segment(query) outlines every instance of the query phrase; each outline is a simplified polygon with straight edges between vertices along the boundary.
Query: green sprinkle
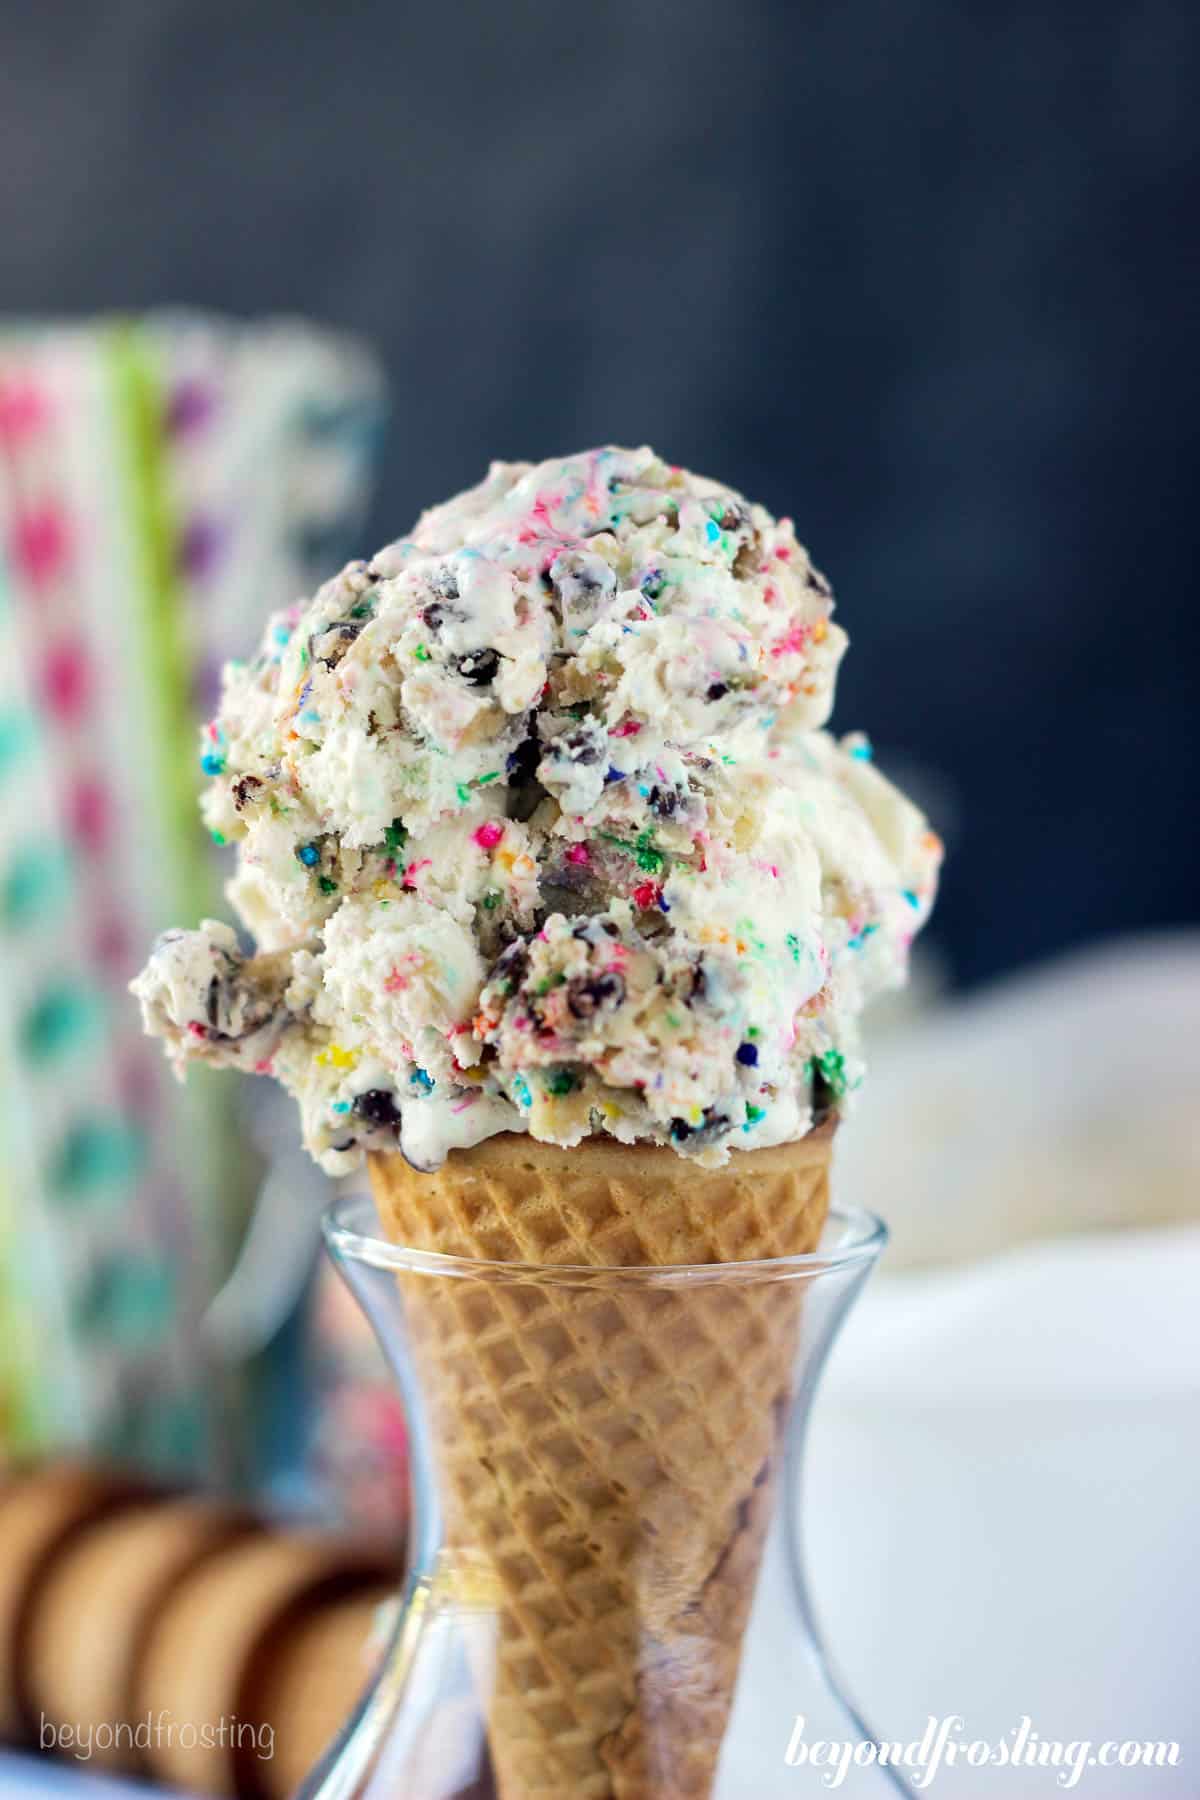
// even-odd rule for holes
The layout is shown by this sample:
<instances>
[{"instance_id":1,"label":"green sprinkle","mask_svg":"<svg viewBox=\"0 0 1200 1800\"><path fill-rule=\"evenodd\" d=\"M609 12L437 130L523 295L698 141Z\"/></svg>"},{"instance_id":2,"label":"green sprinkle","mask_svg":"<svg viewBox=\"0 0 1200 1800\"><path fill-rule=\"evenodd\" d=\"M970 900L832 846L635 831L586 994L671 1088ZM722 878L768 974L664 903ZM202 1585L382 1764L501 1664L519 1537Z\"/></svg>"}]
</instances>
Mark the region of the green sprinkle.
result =
<instances>
[{"instance_id":1,"label":"green sprinkle","mask_svg":"<svg viewBox=\"0 0 1200 1800\"><path fill-rule=\"evenodd\" d=\"M573 1091L578 1084L577 1079L573 1072L567 1069L562 1069L554 1072L546 1081L546 1088L548 1093L555 1097L562 1097Z\"/></svg>"},{"instance_id":2,"label":"green sprinkle","mask_svg":"<svg viewBox=\"0 0 1200 1800\"><path fill-rule=\"evenodd\" d=\"M349 610L349 618L356 620L369 618L373 615L374 607L373 603L368 601L361 601Z\"/></svg>"},{"instance_id":3,"label":"green sprinkle","mask_svg":"<svg viewBox=\"0 0 1200 1800\"><path fill-rule=\"evenodd\" d=\"M662 869L664 862L663 854L653 847L653 833L647 830L638 835L635 846L636 861L640 869L650 873L656 873Z\"/></svg>"},{"instance_id":4,"label":"green sprinkle","mask_svg":"<svg viewBox=\"0 0 1200 1800\"><path fill-rule=\"evenodd\" d=\"M482 786L498 779L501 771L493 770L477 778L477 785Z\"/></svg>"},{"instance_id":5,"label":"green sprinkle","mask_svg":"<svg viewBox=\"0 0 1200 1800\"><path fill-rule=\"evenodd\" d=\"M747 1101L745 1111L747 1124L754 1124L760 1121L765 1115L764 1109L760 1108L752 1103Z\"/></svg>"},{"instance_id":6,"label":"green sprinkle","mask_svg":"<svg viewBox=\"0 0 1200 1800\"><path fill-rule=\"evenodd\" d=\"M427 663L430 659L430 654L425 645L420 643L417 647L414 653L416 660Z\"/></svg>"},{"instance_id":7,"label":"green sprinkle","mask_svg":"<svg viewBox=\"0 0 1200 1800\"><path fill-rule=\"evenodd\" d=\"M748 916L744 916L736 921L737 929L740 935L760 953L766 949L761 937L757 934L754 920Z\"/></svg>"},{"instance_id":8,"label":"green sprinkle","mask_svg":"<svg viewBox=\"0 0 1200 1800\"><path fill-rule=\"evenodd\" d=\"M794 962L799 963L800 959L800 945L798 937L795 933L788 933L786 937L786 942Z\"/></svg>"},{"instance_id":9,"label":"green sprinkle","mask_svg":"<svg viewBox=\"0 0 1200 1800\"><path fill-rule=\"evenodd\" d=\"M847 1088L844 1054L836 1050L830 1050L823 1053L816 1059L816 1063L826 1084L837 1099L843 1097Z\"/></svg>"},{"instance_id":10,"label":"green sprinkle","mask_svg":"<svg viewBox=\"0 0 1200 1800\"><path fill-rule=\"evenodd\" d=\"M471 793L469 785L462 783L458 783L456 787L457 796L460 804L465 806L470 803Z\"/></svg>"},{"instance_id":11,"label":"green sprinkle","mask_svg":"<svg viewBox=\"0 0 1200 1800\"><path fill-rule=\"evenodd\" d=\"M490 889L482 897L482 904L485 910L492 911L500 904L502 896L499 890Z\"/></svg>"},{"instance_id":12,"label":"green sprinkle","mask_svg":"<svg viewBox=\"0 0 1200 1800\"><path fill-rule=\"evenodd\" d=\"M566 977L560 970L544 978L534 990L537 995L543 995L566 982Z\"/></svg>"},{"instance_id":13,"label":"green sprinkle","mask_svg":"<svg viewBox=\"0 0 1200 1800\"><path fill-rule=\"evenodd\" d=\"M220 847L226 846L228 840L223 832L217 829L213 829L210 834L213 843Z\"/></svg>"},{"instance_id":14,"label":"green sprinkle","mask_svg":"<svg viewBox=\"0 0 1200 1800\"><path fill-rule=\"evenodd\" d=\"M338 885L336 881L329 877L323 875L318 879L318 884L321 892L327 895L337 891Z\"/></svg>"},{"instance_id":15,"label":"green sprinkle","mask_svg":"<svg viewBox=\"0 0 1200 1800\"><path fill-rule=\"evenodd\" d=\"M407 841L408 835L407 830L399 819L395 819L385 830L385 847L390 854L395 855L402 851Z\"/></svg>"}]
</instances>

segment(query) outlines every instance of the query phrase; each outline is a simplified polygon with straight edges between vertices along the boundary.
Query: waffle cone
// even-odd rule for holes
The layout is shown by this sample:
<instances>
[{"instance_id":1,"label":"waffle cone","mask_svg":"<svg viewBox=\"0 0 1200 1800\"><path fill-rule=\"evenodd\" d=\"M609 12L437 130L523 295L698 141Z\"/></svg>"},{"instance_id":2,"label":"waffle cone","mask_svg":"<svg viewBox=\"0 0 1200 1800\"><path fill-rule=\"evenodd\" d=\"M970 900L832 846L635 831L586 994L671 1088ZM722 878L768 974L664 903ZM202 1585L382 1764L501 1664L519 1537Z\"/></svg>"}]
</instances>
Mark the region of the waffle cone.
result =
<instances>
[{"instance_id":1,"label":"waffle cone","mask_svg":"<svg viewBox=\"0 0 1200 1800\"><path fill-rule=\"evenodd\" d=\"M567 1283L400 1275L406 1318L427 1408L445 1508L448 1546L486 1560L499 1621L488 1711L489 1742L501 1800L708 1800L724 1735L771 1502L800 1331L800 1282L632 1285L598 1275ZM412 1248L492 1261L596 1268L728 1263L812 1252L825 1223L834 1118L799 1143L734 1155L725 1168L705 1171L669 1149L594 1139L568 1151L512 1134L452 1154L436 1173L417 1173L398 1156L373 1157L370 1176L384 1232Z\"/></svg>"}]
</instances>

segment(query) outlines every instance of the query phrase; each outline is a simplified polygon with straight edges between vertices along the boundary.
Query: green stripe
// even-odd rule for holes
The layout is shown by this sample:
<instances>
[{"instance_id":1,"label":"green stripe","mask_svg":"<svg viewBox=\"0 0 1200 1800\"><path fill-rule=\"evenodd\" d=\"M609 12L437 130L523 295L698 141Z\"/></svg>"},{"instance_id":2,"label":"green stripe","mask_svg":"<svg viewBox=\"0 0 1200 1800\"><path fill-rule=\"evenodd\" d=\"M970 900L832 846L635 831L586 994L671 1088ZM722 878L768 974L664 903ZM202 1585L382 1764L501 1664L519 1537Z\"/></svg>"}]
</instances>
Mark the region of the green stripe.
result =
<instances>
[{"instance_id":1,"label":"green stripe","mask_svg":"<svg viewBox=\"0 0 1200 1800\"><path fill-rule=\"evenodd\" d=\"M158 363L133 322L120 322L109 333L108 355L119 434L124 445L129 508L136 530L137 583L134 598L142 643L149 728L146 754L156 759L164 825L171 841L171 862L179 877L178 905L184 917L205 909L213 886L197 821L197 737L192 711L191 658L184 630L185 609L178 574L179 533L171 502L165 434L165 398Z\"/></svg>"}]
</instances>

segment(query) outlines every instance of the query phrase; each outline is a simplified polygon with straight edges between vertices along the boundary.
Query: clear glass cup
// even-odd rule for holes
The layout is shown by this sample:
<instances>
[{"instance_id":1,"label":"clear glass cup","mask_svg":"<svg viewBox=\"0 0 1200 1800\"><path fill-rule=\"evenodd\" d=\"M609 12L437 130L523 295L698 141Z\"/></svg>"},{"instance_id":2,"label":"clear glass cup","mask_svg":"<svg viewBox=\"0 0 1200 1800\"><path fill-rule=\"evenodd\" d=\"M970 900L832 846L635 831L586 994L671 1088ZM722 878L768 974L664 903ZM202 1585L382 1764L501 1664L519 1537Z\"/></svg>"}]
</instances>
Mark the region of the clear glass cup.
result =
<instances>
[{"instance_id":1,"label":"clear glass cup","mask_svg":"<svg viewBox=\"0 0 1200 1800\"><path fill-rule=\"evenodd\" d=\"M885 1226L869 1213L832 1210L815 1253L770 1261L667 1268L554 1268L480 1262L413 1251L379 1240L372 1202L356 1197L334 1209L325 1227L330 1254L370 1319L402 1394L411 1431L411 1530L408 1571L394 1629L372 1688L304 1792L313 1800L778 1800L832 1789L851 1797L909 1792L894 1770L879 1765L875 1739L833 1675L813 1614L803 1565L798 1500L805 1429L827 1349L886 1241Z\"/></svg>"}]
</instances>

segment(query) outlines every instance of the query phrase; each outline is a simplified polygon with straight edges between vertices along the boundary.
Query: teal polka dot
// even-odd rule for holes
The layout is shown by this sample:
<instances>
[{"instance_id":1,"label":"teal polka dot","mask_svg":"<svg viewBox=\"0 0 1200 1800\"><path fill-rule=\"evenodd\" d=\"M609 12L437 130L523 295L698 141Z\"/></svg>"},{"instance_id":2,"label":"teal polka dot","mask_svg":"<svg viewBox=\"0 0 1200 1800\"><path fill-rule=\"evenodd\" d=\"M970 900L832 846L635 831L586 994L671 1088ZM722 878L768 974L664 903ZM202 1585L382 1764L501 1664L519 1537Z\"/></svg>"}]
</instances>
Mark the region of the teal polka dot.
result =
<instances>
[{"instance_id":1,"label":"teal polka dot","mask_svg":"<svg viewBox=\"0 0 1200 1800\"><path fill-rule=\"evenodd\" d=\"M127 1351L140 1349L159 1341L171 1329L175 1306L175 1286L170 1268L157 1258L128 1252L125 1256L114 1256L94 1269L92 1277L75 1302L76 1323L83 1335L103 1338L107 1345Z\"/></svg>"},{"instance_id":2,"label":"teal polka dot","mask_svg":"<svg viewBox=\"0 0 1200 1800\"><path fill-rule=\"evenodd\" d=\"M123 1120L115 1118L84 1121L74 1126L67 1137L54 1172L55 1185L61 1196L67 1199L87 1198L97 1191L128 1183L138 1177L144 1161L145 1143L141 1132Z\"/></svg>"},{"instance_id":3,"label":"teal polka dot","mask_svg":"<svg viewBox=\"0 0 1200 1800\"><path fill-rule=\"evenodd\" d=\"M6 774L12 765L20 761L34 742L34 731L32 718L24 712L9 712L0 714L0 775Z\"/></svg>"},{"instance_id":4,"label":"teal polka dot","mask_svg":"<svg viewBox=\"0 0 1200 1800\"><path fill-rule=\"evenodd\" d=\"M68 890L69 859L60 847L26 848L18 854L5 875L0 893L0 910L7 925L21 927L52 914L60 908Z\"/></svg>"},{"instance_id":5,"label":"teal polka dot","mask_svg":"<svg viewBox=\"0 0 1200 1800\"><path fill-rule=\"evenodd\" d=\"M139 1460L156 1468L190 1468L202 1464L208 1439L208 1423L206 1410L199 1396L194 1394L165 1394L156 1396L141 1410L138 1425L141 1453Z\"/></svg>"},{"instance_id":6,"label":"teal polka dot","mask_svg":"<svg viewBox=\"0 0 1200 1800\"><path fill-rule=\"evenodd\" d=\"M74 984L65 984L45 990L26 1015L22 1034L25 1049L34 1061L44 1061L92 1035L101 1021L101 1006L96 995Z\"/></svg>"}]
</instances>

